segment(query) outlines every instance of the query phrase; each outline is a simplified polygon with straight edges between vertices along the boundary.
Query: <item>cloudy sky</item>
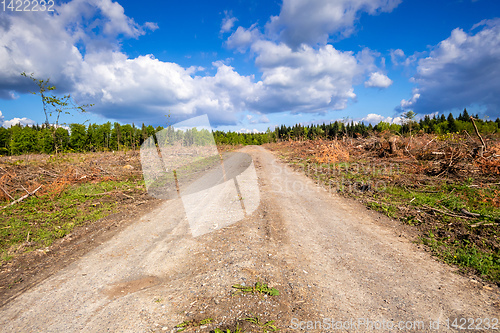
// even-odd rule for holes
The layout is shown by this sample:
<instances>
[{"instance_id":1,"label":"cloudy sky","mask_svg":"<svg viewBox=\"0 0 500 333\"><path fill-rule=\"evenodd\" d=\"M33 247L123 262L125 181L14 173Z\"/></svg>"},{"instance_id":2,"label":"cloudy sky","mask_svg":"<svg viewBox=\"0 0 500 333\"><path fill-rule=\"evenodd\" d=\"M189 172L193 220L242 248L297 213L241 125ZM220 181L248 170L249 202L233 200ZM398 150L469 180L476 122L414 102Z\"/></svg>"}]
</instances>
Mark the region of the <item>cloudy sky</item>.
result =
<instances>
[{"instance_id":1,"label":"cloudy sky","mask_svg":"<svg viewBox=\"0 0 500 333\"><path fill-rule=\"evenodd\" d=\"M0 8L0 125L7 127L15 123L43 123L45 119L39 97L28 93L36 88L30 80L19 75L23 71L51 81L60 93L70 93L79 104L94 103L88 114L63 117L62 122L94 122L117 121L124 123L163 125L207 113L213 126L225 130L264 130L275 125L329 121L346 118L376 123L382 120L393 121L405 111L414 110L418 115L453 112L457 114L465 107L493 120L500 116L500 0L304 0L148 1L74 0L55 2L52 11L14 11L10 8Z\"/></svg>"}]
</instances>

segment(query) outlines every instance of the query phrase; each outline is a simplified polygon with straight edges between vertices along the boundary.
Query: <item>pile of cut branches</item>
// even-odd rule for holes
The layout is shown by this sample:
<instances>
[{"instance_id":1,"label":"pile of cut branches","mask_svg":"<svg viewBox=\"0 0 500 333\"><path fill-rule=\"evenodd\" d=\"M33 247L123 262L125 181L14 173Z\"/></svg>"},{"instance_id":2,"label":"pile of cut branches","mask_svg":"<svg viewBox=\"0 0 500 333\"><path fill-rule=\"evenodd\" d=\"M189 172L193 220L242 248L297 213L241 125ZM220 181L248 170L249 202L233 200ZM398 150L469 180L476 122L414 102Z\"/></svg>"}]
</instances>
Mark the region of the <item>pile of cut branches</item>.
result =
<instances>
[{"instance_id":1,"label":"pile of cut branches","mask_svg":"<svg viewBox=\"0 0 500 333\"><path fill-rule=\"evenodd\" d=\"M130 177L137 177L142 176L138 152L130 152L126 154L116 154L108 152L106 153L78 154L72 154L56 156L42 155L28 155L12 157L0 157L0 201L8 204L0 204L0 208L15 204L32 195L46 195L52 199L60 195L70 185L84 183L126 179Z\"/></svg>"}]
</instances>

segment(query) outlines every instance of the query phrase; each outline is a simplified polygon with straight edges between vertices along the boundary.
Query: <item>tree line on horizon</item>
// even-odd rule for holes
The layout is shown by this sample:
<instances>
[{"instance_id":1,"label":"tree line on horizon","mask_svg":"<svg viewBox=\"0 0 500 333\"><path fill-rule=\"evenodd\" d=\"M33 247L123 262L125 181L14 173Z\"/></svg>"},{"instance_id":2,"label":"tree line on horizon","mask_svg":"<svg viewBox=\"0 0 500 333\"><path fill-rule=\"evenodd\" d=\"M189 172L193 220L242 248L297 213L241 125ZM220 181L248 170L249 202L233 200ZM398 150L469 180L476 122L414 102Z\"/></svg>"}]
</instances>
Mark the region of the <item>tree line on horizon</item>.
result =
<instances>
[{"instance_id":1,"label":"tree line on horizon","mask_svg":"<svg viewBox=\"0 0 500 333\"><path fill-rule=\"evenodd\" d=\"M101 125L95 124L86 125L82 124L70 124L68 128L60 127L54 128L48 125L15 125L8 128L0 127L0 155L17 155L31 153L83 152L129 150L139 149L143 142L165 128L161 126L156 127L143 125L139 127L132 125L107 122ZM436 134L459 133L465 131L471 134L474 130L469 114L466 109L455 119L452 114L431 117L426 116L418 121L407 119L402 125L384 122L380 122L375 126L352 121L337 121L327 124L313 124L305 126L300 124L292 126L281 125L273 130L269 129L263 133L252 133L226 132L218 130L212 132L216 144L240 145L260 145L266 143L287 140L339 139L345 137L357 138L388 131L395 134L404 135L411 133L423 133ZM500 133L500 117L495 120L480 120L477 114L475 122L480 133L487 134ZM177 132L172 134L175 140L184 144L197 144L198 137L206 137L207 132L195 131Z\"/></svg>"}]
</instances>

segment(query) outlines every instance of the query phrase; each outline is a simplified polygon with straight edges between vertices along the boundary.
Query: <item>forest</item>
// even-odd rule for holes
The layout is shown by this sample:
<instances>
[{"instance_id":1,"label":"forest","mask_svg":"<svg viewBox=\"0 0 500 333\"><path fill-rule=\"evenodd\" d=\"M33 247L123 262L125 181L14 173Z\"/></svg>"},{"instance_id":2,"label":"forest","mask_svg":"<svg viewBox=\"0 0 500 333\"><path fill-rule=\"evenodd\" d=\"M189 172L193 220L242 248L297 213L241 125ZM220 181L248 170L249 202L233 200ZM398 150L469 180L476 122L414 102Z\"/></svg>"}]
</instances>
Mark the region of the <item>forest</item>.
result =
<instances>
[{"instance_id":1,"label":"forest","mask_svg":"<svg viewBox=\"0 0 500 333\"><path fill-rule=\"evenodd\" d=\"M155 127L143 124L139 127L133 125L107 122L103 124L71 124L66 127L55 127L44 125L25 126L17 125L7 128L0 127L0 155L17 155L31 153L80 152L129 150L139 149L141 145L147 138L164 129L162 126ZM305 126L300 124L289 126L281 125L273 130L269 129L263 133L251 133L227 132L216 130L213 134L216 144L241 145L260 145L266 143L287 140L332 139L338 139L344 137L358 138L384 132L390 132L394 134L403 136L420 133L441 134L466 132L470 134L474 133L474 128L467 110L466 109L455 119L452 114L431 117L426 116L418 121L407 119L402 125L381 122L374 126L352 121L337 121L327 124L314 124ZM494 120L482 120L475 114L475 123L480 133L489 134L500 133L500 118ZM186 144L192 144L193 134L188 132L175 139Z\"/></svg>"}]
</instances>

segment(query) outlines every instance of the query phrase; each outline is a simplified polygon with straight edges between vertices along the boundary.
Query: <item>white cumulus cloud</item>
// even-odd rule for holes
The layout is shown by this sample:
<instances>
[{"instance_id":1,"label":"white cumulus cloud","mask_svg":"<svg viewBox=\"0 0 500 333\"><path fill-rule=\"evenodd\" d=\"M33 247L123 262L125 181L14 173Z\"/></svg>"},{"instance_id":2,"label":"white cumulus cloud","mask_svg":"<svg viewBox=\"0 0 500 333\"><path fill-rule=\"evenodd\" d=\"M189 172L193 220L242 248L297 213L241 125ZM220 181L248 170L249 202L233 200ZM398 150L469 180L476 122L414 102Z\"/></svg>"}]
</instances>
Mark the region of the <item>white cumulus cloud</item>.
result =
<instances>
[{"instance_id":1,"label":"white cumulus cloud","mask_svg":"<svg viewBox=\"0 0 500 333\"><path fill-rule=\"evenodd\" d=\"M8 120L2 122L2 126L6 128L10 128L10 127L15 125L20 124L24 126L27 125L32 125L36 123L32 120L26 117L20 118L15 117L14 119ZM0 121L1 123L1 118Z\"/></svg>"},{"instance_id":2,"label":"white cumulus cloud","mask_svg":"<svg viewBox=\"0 0 500 333\"><path fill-rule=\"evenodd\" d=\"M56 14L49 13L0 14L0 98L12 98L14 92L23 93L33 90L33 83L19 75L23 70L43 79L49 76L60 92L71 92L79 103L96 103L91 111L111 119L139 123L153 123L170 113L173 121L206 113L214 125L237 124L243 111L261 115L259 123L268 122L266 113L289 111L293 113L306 112L322 113L327 111L344 109L356 97L353 86L364 82L367 74L380 73L367 81L371 85L380 87L388 84L388 79L374 64L379 54L367 49L357 53L337 50L330 44L313 46L304 43L296 47L289 43L271 39L254 24L247 29L238 27L225 42L228 47L243 52L250 50L261 76L259 81L252 75L241 75L227 62L217 61L212 64L216 74L209 75L199 66L184 67L172 62L161 61L152 55L143 55L132 58L121 51L120 42L122 38L137 38L159 26L146 22L142 26L124 14L123 6L109 0L74 0L58 6ZM337 4L355 17L360 10L372 14L393 9L400 0L358 0L352 8L343 0ZM228 12L220 30L228 31L233 29L235 20ZM327 4L323 1L315 1L313 7L319 12ZM104 33L96 37L94 30L97 26ZM340 24L344 28L354 22L347 18L348 24ZM304 2L295 1L300 8ZM331 26L320 31L331 31ZM285 1L287 7L291 1Z\"/></svg>"},{"instance_id":3,"label":"white cumulus cloud","mask_svg":"<svg viewBox=\"0 0 500 333\"><path fill-rule=\"evenodd\" d=\"M391 60L394 65L399 65L401 61L401 60L405 58L405 54L403 50L399 49L395 49L397 50L391 50L390 52Z\"/></svg>"},{"instance_id":4,"label":"white cumulus cloud","mask_svg":"<svg viewBox=\"0 0 500 333\"><path fill-rule=\"evenodd\" d=\"M284 0L282 5L280 14L271 18L270 22L266 26L269 34L295 48L304 43L309 45L324 44L328 41L329 37L333 34L341 35L346 37L352 34L356 23L362 13L367 13L371 15L375 15L383 12L390 12L401 3L401 0L288 0Z\"/></svg>"},{"instance_id":5,"label":"white cumulus cloud","mask_svg":"<svg viewBox=\"0 0 500 333\"><path fill-rule=\"evenodd\" d=\"M254 129L241 128L238 132L244 134L256 133L260 133L260 131L254 128Z\"/></svg>"},{"instance_id":6,"label":"white cumulus cloud","mask_svg":"<svg viewBox=\"0 0 500 333\"><path fill-rule=\"evenodd\" d=\"M74 0L55 7L56 11L52 14L45 12L0 13L0 90L0 98L14 97L9 91L27 92L33 88L32 82L20 76L21 72L34 73L39 78L51 78L52 83L57 83L58 91L62 92L71 91L81 75L82 67L85 55L119 49L119 37L136 38L157 27L155 23L147 22L143 27L124 14L123 7L116 2L109 0ZM102 32L97 38L94 31L98 29Z\"/></svg>"},{"instance_id":7,"label":"white cumulus cloud","mask_svg":"<svg viewBox=\"0 0 500 333\"><path fill-rule=\"evenodd\" d=\"M263 115L259 118L258 122L259 120L259 123L268 123L270 122L267 116Z\"/></svg>"},{"instance_id":8,"label":"white cumulus cloud","mask_svg":"<svg viewBox=\"0 0 500 333\"><path fill-rule=\"evenodd\" d=\"M242 53L246 52L253 43L261 38L261 34L257 28L257 24L253 24L250 28L246 29L240 26L234 33L230 35L226 42L227 47L231 49L235 49Z\"/></svg>"},{"instance_id":9,"label":"white cumulus cloud","mask_svg":"<svg viewBox=\"0 0 500 333\"><path fill-rule=\"evenodd\" d=\"M283 43L277 44L271 41L259 40L252 45L252 50L258 55L255 61L256 65L262 73L262 80L258 86L258 98L248 102L251 107L267 112L291 111L295 113L302 112L318 112L328 110L339 110L345 108L349 99L356 98L352 84L363 71L355 55L350 52L344 52L337 50L331 45L326 45L318 49L303 45L295 51Z\"/></svg>"},{"instance_id":10,"label":"white cumulus cloud","mask_svg":"<svg viewBox=\"0 0 500 333\"><path fill-rule=\"evenodd\" d=\"M151 22L145 22L144 27L149 30L151 31L155 31L155 30L159 29L159 27L157 23Z\"/></svg>"},{"instance_id":11,"label":"white cumulus cloud","mask_svg":"<svg viewBox=\"0 0 500 333\"><path fill-rule=\"evenodd\" d=\"M232 27L233 29L234 24L237 20L237 18L233 16L232 17L232 13L227 11L224 11L225 16L222 21L220 32L221 33L225 33L231 31Z\"/></svg>"},{"instance_id":12,"label":"white cumulus cloud","mask_svg":"<svg viewBox=\"0 0 500 333\"><path fill-rule=\"evenodd\" d=\"M391 79L384 74L379 72L373 72L372 74L371 72L369 79L364 83L365 87L367 87L388 88L393 82Z\"/></svg>"},{"instance_id":13,"label":"white cumulus cloud","mask_svg":"<svg viewBox=\"0 0 500 333\"><path fill-rule=\"evenodd\" d=\"M404 99L401 100L400 105L401 110L404 110L413 108L415 104L420 97L420 94L418 89L416 88L414 89L413 90L412 97L409 99L408 100Z\"/></svg>"},{"instance_id":14,"label":"white cumulus cloud","mask_svg":"<svg viewBox=\"0 0 500 333\"><path fill-rule=\"evenodd\" d=\"M269 123L269 120L267 116L263 115L261 116L257 119L252 115L247 115L246 118L248 122L248 123L252 124L256 124Z\"/></svg>"},{"instance_id":15,"label":"white cumulus cloud","mask_svg":"<svg viewBox=\"0 0 500 333\"><path fill-rule=\"evenodd\" d=\"M428 57L419 59L413 81L418 85L418 99L413 96L412 101L415 111L419 113L427 113L437 111L444 111L456 108L462 109L472 104L484 106L490 116L496 117L500 116L500 75L500 19L483 21L475 25L475 29L481 29L474 34L466 32L459 28L453 30L451 35L433 48Z\"/></svg>"},{"instance_id":16,"label":"white cumulus cloud","mask_svg":"<svg viewBox=\"0 0 500 333\"><path fill-rule=\"evenodd\" d=\"M365 116L366 117L359 118L358 117L357 122L362 122L370 124L375 125L381 122L386 122L392 124L402 124L402 118L398 116L394 117L388 117L377 114L372 113Z\"/></svg>"},{"instance_id":17,"label":"white cumulus cloud","mask_svg":"<svg viewBox=\"0 0 500 333\"><path fill-rule=\"evenodd\" d=\"M15 118L8 120L4 120L5 118L2 113L2 111L0 111L0 126L2 126L5 128L10 128L10 127L18 124L25 125L32 125L36 123L32 120L26 117L20 118L15 117Z\"/></svg>"}]
</instances>

